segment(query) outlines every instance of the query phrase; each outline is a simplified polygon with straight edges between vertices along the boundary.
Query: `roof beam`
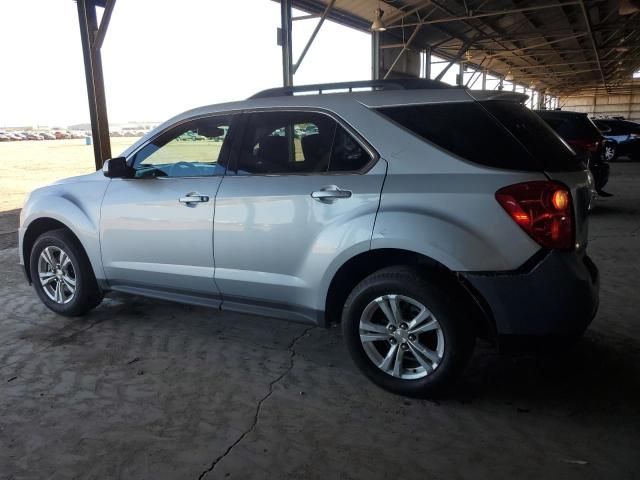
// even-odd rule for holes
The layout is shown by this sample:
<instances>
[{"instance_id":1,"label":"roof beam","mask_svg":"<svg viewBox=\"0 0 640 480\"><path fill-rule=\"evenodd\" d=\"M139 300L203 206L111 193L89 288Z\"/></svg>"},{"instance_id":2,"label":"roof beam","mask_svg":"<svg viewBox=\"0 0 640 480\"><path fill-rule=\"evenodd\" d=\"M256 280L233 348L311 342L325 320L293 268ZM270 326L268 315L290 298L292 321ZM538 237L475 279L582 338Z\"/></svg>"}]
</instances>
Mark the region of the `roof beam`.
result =
<instances>
[{"instance_id":1,"label":"roof beam","mask_svg":"<svg viewBox=\"0 0 640 480\"><path fill-rule=\"evenodd\" d=\"M584 3L584 0L580 0L580 6L583 14L587 29L591 42L596 61L598 65L603 85L607 90L607 83L605 77L600 60L600 58L591 25L590 19Z\"/></svg>"},{"instance_id":2,"label":"roof beam","mask_svg":"<svg viewBox=\"0 0 640 480\"><path fill-rule=\"evenodd\" d=\"M108 29L109 24L115 4L116 0L107 0L104 9L100 24L95 34L92 45L93 50L97 50L101 49L103 43Z\"/></svg>"},{"instance_id":3,"label":"roof beam","mask_svg":"<svg viewBox=\"0 0 640 480\"><path fill-rule=\"evenodd\" d=\"M545 41L545 42L520 48L506 51L503 53L508 55L516 52L520 52L533 49L542 47L554 44L588 35L588 33L579 33L581 34L576 34L550 41Z\"/></svg>"},{"instance_id":4,"label":"roof beam","mask_svg":"<svg viewBox=\"0 0 640 480\"><path fill-rule=\"evenodd\" d=\"M301 53L297 61L292 67L292 74L295 74L307 53L310 47L315 39L327 16L332 9L334 5L336 0L330 0L320 18L315 28L306 44Z\"/></svg>"},{"instance_id":5,"label":"roof beam","mask_svg":"<svg viewBox=\"0 0 640 480\"><path fill-rule=\"evenodd\" d=\"M423 24L435 24L453 22L495 16L500 16L523 12L540 10L552 8L557 8L565 6L581 4L583 0L577 0L545 5L539 5L527 7L523 7L514 9L508 9L497 11L468 15L446 17L448 18L434 19L426 22ZM404 27L415 26L421 22L416 22L414 23L406 23L402 25L388 25L386 29L391 29Z\"/></svg>"},{"instance_id":6,"label":"roof beam","mask_svg":"<svg viewBox=\"0 0 640 480\"><path fill-rule=\"evenodd\" d=\"M441 80L450 68L455 62L460 60L469 48L471 44L471 40L469 40L465 43L464 43L456 55L442 71L438 75L434 80Z\"/></svg>"},{"instance_id":7,"label":"roof beam","mask_svg":"<svg viewBox=\"0 0 640 480\"><path fill-rule=\"evenodd\" d=\"M428 13L424 20L416 26L413 32L402 48L385 74L384 79L387 79L392 72L394 68L404 53L410 46L418 33L424 24L424 21L433 13L433 9L432 11Z\"/></svg>"}]
</instances>

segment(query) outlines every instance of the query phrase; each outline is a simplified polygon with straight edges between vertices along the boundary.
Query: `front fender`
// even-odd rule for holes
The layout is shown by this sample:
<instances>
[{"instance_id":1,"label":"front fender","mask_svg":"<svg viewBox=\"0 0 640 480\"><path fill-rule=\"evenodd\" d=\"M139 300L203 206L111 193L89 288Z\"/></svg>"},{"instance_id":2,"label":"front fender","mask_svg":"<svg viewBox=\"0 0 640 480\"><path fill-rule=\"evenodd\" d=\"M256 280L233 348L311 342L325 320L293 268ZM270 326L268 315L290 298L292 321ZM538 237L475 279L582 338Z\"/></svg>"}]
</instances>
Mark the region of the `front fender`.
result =
<instances>
[{"instance_id":1,"label":"front fender","mask_svg":"<svg viewBox=\"0 0 640 480\"><path fill-rule=\"evenodd\" d=\"M27 201L21 213L21 221L19 233L19 252L21 265L29 260L23 258L24 237L35 221L45 218L56 220L70 229L79 240L86 252L97 279L105 279L101 258L99 236L100 207L108 182L86 182L82 183L55 185L34 191Z\"/></svg>"}]
</instances>

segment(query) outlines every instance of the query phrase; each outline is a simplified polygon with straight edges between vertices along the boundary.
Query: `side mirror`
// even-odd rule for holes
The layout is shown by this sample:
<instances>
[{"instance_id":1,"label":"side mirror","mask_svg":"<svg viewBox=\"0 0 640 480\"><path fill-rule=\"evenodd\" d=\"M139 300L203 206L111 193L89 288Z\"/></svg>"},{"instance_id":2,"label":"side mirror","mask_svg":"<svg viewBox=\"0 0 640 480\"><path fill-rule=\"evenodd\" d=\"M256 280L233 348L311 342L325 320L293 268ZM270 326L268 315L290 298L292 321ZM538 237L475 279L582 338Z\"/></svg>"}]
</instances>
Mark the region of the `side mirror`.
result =
<instances>
[{"instance_id":1,"label":"side mirror","mask_svg":"<svg viewBox=\"0 0 640 480\"><path fill-rule=\"evenodd\" d=\"M115 158L106 160L103 165L103 173L106 177L113 178L132 178L135 173L135 169L134 169L128 165L126 159L123 157L117 157Z\"/></svg>"}]
</instances>

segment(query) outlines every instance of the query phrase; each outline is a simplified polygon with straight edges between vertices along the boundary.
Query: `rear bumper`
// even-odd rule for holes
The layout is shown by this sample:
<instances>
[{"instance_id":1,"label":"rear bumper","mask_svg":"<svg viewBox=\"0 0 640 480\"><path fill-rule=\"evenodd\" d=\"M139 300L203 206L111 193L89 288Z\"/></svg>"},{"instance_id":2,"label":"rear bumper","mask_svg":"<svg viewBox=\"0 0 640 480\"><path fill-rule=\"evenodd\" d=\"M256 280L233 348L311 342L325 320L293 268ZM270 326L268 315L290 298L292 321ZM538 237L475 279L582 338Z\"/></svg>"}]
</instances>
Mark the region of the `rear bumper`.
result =
<instances>
[{"instance_id":1,"label":"rear bumper","mask_svg":"<svg viewBox=\"0 0 640 480\"><path fill-rule=\"evenodd\" d=\"M596 314L599 302L599 276L597 268L585 253L552 251L548 253L532 267L523 271L501 272L461 273L465 279L482 298L486 306L491 310L498 337L569 337L581 335Z\"/></svg>"}]
</instances>

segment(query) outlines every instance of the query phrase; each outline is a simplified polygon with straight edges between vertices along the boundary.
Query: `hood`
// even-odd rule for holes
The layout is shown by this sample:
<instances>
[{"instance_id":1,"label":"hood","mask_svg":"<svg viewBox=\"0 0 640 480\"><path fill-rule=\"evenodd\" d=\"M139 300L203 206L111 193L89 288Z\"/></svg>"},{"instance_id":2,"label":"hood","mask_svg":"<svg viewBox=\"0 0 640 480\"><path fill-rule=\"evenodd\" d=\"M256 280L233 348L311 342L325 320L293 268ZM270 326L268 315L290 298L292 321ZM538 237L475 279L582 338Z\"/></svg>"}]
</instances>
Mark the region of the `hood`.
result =
<instances>
[{"instance_id":1,"label":"hood","mask_svg":"<svg viewBox=\"0 0 640 480\"><path fill-rule=\"evenodd\" d=\"M57 180L51 183L51 185L55 185L68 184L88 182L101 182L108 181L108 178L104 176L103 172L100 170L95 172L87 174L77 176L69 177Z\"/></svg>"}]
</instances>

